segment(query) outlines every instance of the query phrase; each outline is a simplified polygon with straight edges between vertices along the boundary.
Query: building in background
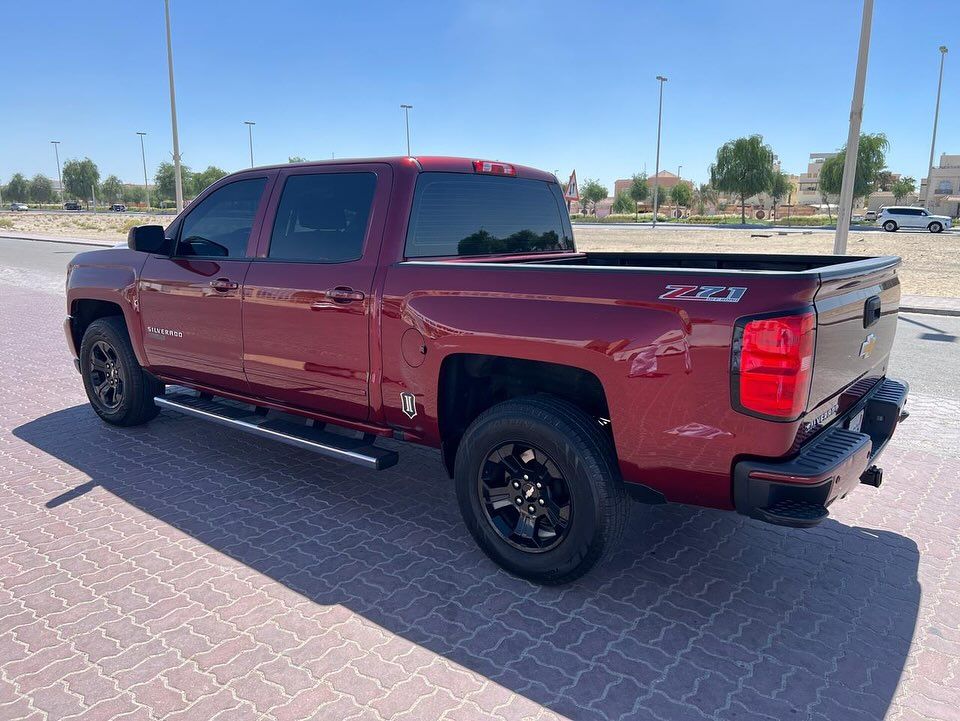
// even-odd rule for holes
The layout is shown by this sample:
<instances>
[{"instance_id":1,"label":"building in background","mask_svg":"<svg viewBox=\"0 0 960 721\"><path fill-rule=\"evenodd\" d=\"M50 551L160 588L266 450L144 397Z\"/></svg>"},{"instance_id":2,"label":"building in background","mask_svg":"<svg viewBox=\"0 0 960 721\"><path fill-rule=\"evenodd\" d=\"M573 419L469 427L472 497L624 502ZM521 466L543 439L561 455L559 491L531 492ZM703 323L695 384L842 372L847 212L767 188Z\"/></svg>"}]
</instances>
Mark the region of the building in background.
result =
<instances>
[{"instance_id":1,"label":"building in background","mask_svg":"<svg viewBox=\"0 0 960 721\"><path fill-rule=\"evenodd\" d=\"M828 153L810 153L807 171L797 178L797 190L794 202L798 205L805 205L820 206L823 202L823 197L819 190L819 176L824 163L828 158L838 155L837 151Z\"/></svg>"},{"instance_id":2,"label":"building in background","mask_svg":"<svg viewBox=\"0 0 960 721\"><path fill-rule=\"evenodd\" d=\"M934 213L948 215L956 217L960 214L960 155L950 155L943 153L940 157L938 166L934 167L931 173L932 185L931 208ZM920 185L919 198L921 202L926 198L927 178L923 178Z\"/></svg>"}]
</instances>

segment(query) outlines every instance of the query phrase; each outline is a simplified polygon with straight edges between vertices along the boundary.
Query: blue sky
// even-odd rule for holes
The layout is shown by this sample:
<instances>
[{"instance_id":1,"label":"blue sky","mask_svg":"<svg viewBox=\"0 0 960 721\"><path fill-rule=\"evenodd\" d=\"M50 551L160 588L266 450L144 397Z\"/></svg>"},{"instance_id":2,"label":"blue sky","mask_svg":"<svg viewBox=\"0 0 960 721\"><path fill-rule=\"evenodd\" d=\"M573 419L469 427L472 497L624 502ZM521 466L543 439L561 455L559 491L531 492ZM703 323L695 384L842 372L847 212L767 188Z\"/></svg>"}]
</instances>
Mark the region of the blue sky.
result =
<instances>
[{"instance_id":1,"label":"blue sky","mask_svg":"<svg viewBox=\"0 0 960 721\"><path fill-rule=\"evenodd\" d=\"M181 147L185 163L197 169L213 163L231 171L249 164L245 120L253 120L256 164L284 162L290 154L318 158L404 154L402 102L410 103L413 154L444 154L508 160L606 182L654 166L658 74L666 75L661 166L703 182L718 145L736 136L760 132L790 172L803 172L808 152L834 150L845 141L860 21L859 1L816 0L798 3L688 1L683 3L543 0L410 2L336 2L171 0ZM57 174L50 139L61 140L61 159L90 156L105 175L113 173L132 183L142 177L137 130L146 130L148 170L170 157L171 143L162 0L25 3L6 13L0 35L8 78L0 95L0 179L15 172ZM862 129L889 135L889 168L920 178L926 171L940 46L960 29L960 2L877 0ZM937 153L960 153L960 45L947 56Z\"/></svg>"}]
</instances>

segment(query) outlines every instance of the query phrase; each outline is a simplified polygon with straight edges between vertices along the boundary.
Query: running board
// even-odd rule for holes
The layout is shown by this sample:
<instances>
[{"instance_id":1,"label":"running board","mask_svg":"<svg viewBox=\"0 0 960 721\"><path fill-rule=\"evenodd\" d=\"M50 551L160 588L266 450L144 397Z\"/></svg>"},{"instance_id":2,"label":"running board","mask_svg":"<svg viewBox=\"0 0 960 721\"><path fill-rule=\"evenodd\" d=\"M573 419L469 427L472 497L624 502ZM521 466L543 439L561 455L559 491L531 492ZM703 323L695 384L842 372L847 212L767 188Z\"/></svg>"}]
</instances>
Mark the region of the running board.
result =
<instances>
[{"instance_id":1,"label":"running board","mask_svg":"<svg viewBox=\"0 0 960 721\"><path fill-rule=\"evenodd\" d=\"M263 409L204 396L185 393L173 393L154 397L154 401L158 406L249 433L253 435L274 440L332 458L356 464L372 470L383 470L396 464L398 460L397 452L374 446L369 437L353 438L324 430L320 428L278 418L268 418Z\"/></svg>"}]
</instances>

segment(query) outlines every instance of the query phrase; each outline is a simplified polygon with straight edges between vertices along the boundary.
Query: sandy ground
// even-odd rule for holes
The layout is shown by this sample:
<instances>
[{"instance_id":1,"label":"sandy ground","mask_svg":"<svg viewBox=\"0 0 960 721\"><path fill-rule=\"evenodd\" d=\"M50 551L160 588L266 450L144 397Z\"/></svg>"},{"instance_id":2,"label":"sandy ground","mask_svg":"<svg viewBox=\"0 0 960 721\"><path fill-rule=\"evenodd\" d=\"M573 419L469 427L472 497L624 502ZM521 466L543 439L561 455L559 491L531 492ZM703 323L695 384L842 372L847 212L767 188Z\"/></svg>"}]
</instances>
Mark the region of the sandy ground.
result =
<instances>
[{"instance_id":1,"label":"sandy ground","mask_svg":"<svg viewBox=\"0 0 960 721\"><path fill-rule=\"evenodd\" d=\"M677 226L653 229L648 227L578 226L575 231L578 248L586 250L705 252L732 252L832 254L833 231L793 231L683 228ZM873 232L850 232L848 247L850 255L900 255L904 261L901 273L904 293L960 298L960 233L889 233ZM85 238L124 240L130 225L153 223L167 225L173 217L132 214L76 214L31 212L21 213L1 212L0 217L0 234L12 232Z\"/></svg>"}]
</instances>

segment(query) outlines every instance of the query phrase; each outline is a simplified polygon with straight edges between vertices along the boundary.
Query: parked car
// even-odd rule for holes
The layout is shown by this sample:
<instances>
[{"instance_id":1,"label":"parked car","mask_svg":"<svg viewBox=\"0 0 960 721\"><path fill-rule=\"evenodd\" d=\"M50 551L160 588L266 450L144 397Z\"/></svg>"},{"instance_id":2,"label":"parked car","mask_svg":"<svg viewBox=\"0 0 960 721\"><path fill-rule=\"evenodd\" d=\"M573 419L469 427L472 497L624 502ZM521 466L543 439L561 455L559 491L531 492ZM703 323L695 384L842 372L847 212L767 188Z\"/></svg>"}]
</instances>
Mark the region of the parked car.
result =
<instances>
[{"instance_id":1,"label":"parked car","mask_svg":"<svg viewBox=\"0 0 960 721\"><path fill-rule=\"evenodd\" d=\"M12 211L16 211L20 212L29 210L28 204L18 202L14 202L10 204L9 209Z\"/></svg>"},{"instance_id":2,"label":"parked car","mask_svg":"<svg viewBox=\"0 0 960 721\"><path fill-rule=\"evenodd\" d=\"M128 248L83 252L68 264L66 338L93 410L107 423L126 427L148 422L164 408L374 470L397 464L398 452L375 442L386 437L440 449L466 527L484 552L508 571L542 583L565 583L583 574L619 544L632 498L655 503L671 501L725 509L780 526L810 527L827 518L829 506L863 484L879 487L883 473L874 465L904 414L908 386L886 377L900 300L899 258L764 254L577 252L560 185L551 173L497 161L406 157L275 166L235 172L210 186L168 226L135 226L128 235ZM362 475L352 476L358 488L374 482Z\"/></svg>"},{"instance_id":3,"label":"parked car","mask_svg":"<svg viewBox=\"0 0 960 721\"><path fill-rule=\"evenodd\" d=\"M119 203L115 203L110 206L110 210L114 212L126 212L127 208L125 204Z\"/></svg>"},{"instance_id":4,"label":"parked car","mask_svg":"<svg viewBox=\"0 0 960 721\"><path fill-rule=\"evenodd\" d=\"M80 203L75 201L68 201L63 204L64 210L71 211L81 211L82 207Z\"/></svg>"},{"instance_id":5,"label":"parked car","mask_svg":"<svg viewBox=\"0 0 960 721\"><path fill-rule=\"evenodd\" d=\"M883 209L878 216L878 222L885 231L894 232L901 228L919 228L926 229L933 233L938 233L951 227L952 221L949 216L935 215L923 208L911 207L891 206Z\"/></svg>"},{"instance_id":6,"label":"parked car","mask_svg":"<svg viewBox=\"0 0 960 721\"><path fill-rule=\"evenodd\" d=\"M878 212L873 210L867 210L864 215L864 220L869 221L876 221L878 216Z\"/></svg>"}]
</instances>

